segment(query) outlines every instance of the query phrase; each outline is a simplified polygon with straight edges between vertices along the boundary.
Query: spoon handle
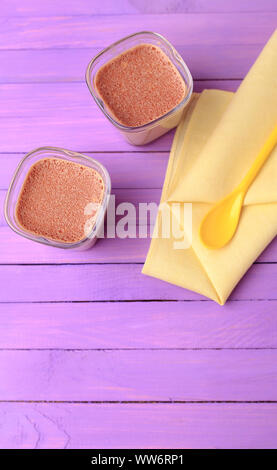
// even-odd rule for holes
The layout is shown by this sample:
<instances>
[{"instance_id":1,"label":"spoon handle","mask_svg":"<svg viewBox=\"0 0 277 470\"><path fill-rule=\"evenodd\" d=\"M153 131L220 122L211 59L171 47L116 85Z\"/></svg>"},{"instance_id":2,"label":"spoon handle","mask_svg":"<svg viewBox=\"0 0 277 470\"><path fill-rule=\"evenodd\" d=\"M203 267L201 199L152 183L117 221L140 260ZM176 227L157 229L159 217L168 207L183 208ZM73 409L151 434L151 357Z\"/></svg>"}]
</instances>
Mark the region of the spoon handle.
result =
<instances>
[{"instance_id":1,"label":"spoon handle","mask_svg":"<svg viewBox=\"0 0 277 470\"><path fill-rule=\"evenodd\" d=\"M239 189L246 192L256 177L258 173L276 145L277 143L277 125L271 133L260 151L253 163L251 167L239 185Z\"/></svg>"}]
</instances>

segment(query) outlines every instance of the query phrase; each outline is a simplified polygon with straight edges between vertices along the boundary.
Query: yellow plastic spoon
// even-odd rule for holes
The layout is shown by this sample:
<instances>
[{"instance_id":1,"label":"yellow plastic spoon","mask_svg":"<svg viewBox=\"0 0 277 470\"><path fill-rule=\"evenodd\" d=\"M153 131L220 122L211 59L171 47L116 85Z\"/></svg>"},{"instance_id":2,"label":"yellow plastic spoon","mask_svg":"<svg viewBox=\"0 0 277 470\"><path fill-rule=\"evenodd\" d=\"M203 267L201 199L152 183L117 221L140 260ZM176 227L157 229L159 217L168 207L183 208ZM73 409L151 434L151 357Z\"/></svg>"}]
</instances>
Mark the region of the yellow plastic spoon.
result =
<instances>
[{"instance_id":1,"label":"yellow plastic spoon","mask_svg":"<svg viewBox=\"0 0 277 470\"><path fill-rule=\"evenodd\" d=\"M269 157L277 142L277 125L268 138L251 167L239 185L228 195L213 206L203 219L200 225L199 235L202 242L207 248L217 249L221 248L230 242L236 231L239 221L241 210L245 196L250 186L265 162Z\"/></svg>"}]
</instances>

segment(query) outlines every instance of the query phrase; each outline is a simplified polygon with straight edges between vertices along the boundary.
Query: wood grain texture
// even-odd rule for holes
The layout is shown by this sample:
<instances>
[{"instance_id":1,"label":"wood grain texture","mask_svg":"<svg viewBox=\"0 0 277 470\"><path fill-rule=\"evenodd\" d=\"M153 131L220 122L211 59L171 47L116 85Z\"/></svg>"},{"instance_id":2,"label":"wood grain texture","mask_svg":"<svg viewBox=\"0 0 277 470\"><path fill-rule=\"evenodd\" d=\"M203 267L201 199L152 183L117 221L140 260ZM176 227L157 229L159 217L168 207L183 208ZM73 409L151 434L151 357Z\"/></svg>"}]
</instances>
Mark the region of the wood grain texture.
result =
<instances>
[{"instance_id":1,"label":"wood grain texture","mask_svg":"<svg viewBox=\"0 0 277 470\"><path fill-rule=\"evenodd\" d=\"M146 257L150 242L150 239L130 239L132 238L124 239L117 238L110 240L99 240L96 245L92 249L85 251L72 251L55 249L31 241L19 236L12 232L10 228L2 226L0 229L0 264L33 264L50 263L54 264L69 263L73 264L94 263L143 263ZM277 252L277 243L275 243L274 256ZM274 257L269 254L270 260Z\"/></svg>"},{"instance_id":2,"label":"wood grain texture","mask_svg":"<svg viewBox=\"0 0 277 470\"><path fill-rule=\"evenodd\" d=\"M185 448L276 448L277 422L277 404L146 404L109 404L43 404L3 403L0 406L1 438L1 448L84 448L98 449L123 448L154 448Z\"/></svg>"},{"instance_id":3,"label":"wood grain texture","mask_svg":"<svg viewBox=\"0 0 277 470\"><path fill-rule=\"evenodd\" d=\"M223 308L213 302L206 302L112 302L96 303L0 304L0 315L1 329L6 333L0 336L0 349L125 349L190 348L277 348L277 301L244 302L230 301Z\"/></svg>"},{"instance_id":4,"label":"wood grain texture","mask_svg":"<svg viewBox=\"0 0 277 470\"><path fill-rule=\"evenodd\" d=\"M150 244L150 238L144 239L137 238L135 239L129 238L123 239L117 238L110 240L99 240L95 246L91 249L86 251L72 251L55 249L36 243L30 241L13 233L8 226L0 226L0 264L32 264L51 263L56 264L69 263L73 264L92 263L144 263ZM274 240L259 257L256 262L259 263L277 262L277 240Z\"/></svg>"},{"instance_id":5,"label":"wood grain texture","mask_svg":"<svg viewBox=\"0 0 277 470\"><path fill-rule=\"evenodd\" d=\"M118 0L115 2L108 0L102 0L100 4L98 0L80 0L77 2L74 0L69 0L65 3L49 0L38 5L34 0L24 0L24 4L19 0L2 0L1 9L3 15L10 16L30 16L85 15L128 14L139 13L150 14L157 13L161 14L176 13L185 13L192 12L196 13L211 12L223 12L276 11L277 9L275 0L244 0L234 0L231 2L222 2L222 0L154 0L150 2L146 0Z\"/></svg>"},{"instance_id":6,"label":"wood grain texture","mask_svg":"<svg viewBox=\"0 0 277 470\"><path fill-rule=\"evenodd\" d=\"M0 400L57 401L203 401L277 401L277 350L168 350L66 351L0 351Z\"/></svg>"},{"instance_id":7,"label":"wood grain texture","mask_svg":"<svg viewBox=\"0 0 277 470\"><path fill-rule=\"evenodd\" d=\"M117 209L120 204L124 202L128 202L132 204L136 209L136 213L138 213L138 207L139 203L145 203L152 202L156 203L157 208L160 198L161 189L152 189L144 188L140 189L136 188L125 188L117 189L115 188L112 192L115 198L115 210L117 215L116 217L116 221L120 219L121 215L116 211L121 209ZM138 225L138 216L134 216L131 213L130 220L130 225ZM0 226L6 226L6 224L3 213L1 210L0 215ZM6 191L0 190L0 205L4 200Z\"/></svg>"},{"instance_id":8,"label":"wood grain texture","mask_svg":"<svg viewBox=\"0 0 277 470\"><path fill-rule=\"evenodd\" d=\"M81 152L94 151L110 151L114 152L139 150L144 151L169 151L173 140L174 129L155 141L147 145L136 147L127 143L117 129L112 125L98 108L90 95L85 82L82 83L53 83L31 84L12 84L0 85L0 98L3 104L0 110L1 131L6 138L0 140L0 152L27 152L37 147L45 145L57 146ZM206 88L220 88L232 91L236 90L241 81L235 80L225 81L201 81L196 84L195 91L200 91Z\"/></svg>"},{"instance_id":9,"label":"wood grain texture","mask_svg":"<svg viewBox=\"0 0 277 470\"><path fill-rule=\"evenodd\" d=\"M9 265L0 267L1 285L0 302L63 301L119 301L142 300L207 300L206 298L196 293L141 274L142 264L100 264L98 265L79 265L77 269L75 265L46 265L17 266ZM247 274L240 282L231 295L231 300L257 300L261 299L276 300L277 264L255 264L249 270Z\"/></svg>"},{"instance_id":10,"label":"wood grain texture","mask_svg":"<svg viewBox=\"0 0 277 470\"><path fill-rule=\"evenodd\" d=\"M163 184L164 179L169 156L169 152L141 152L133 149L125 153L92 153L86 152L86 155L96 159L102 163L107 169L111 177L113 189L161 189ZM23 152L19 154L0 154L0 162L1 166L0 179L0 195L2 189L6 190L18 165L25 155ZM2 198L0 202L0 207L2 207ZM150 171L145 171L146 166Z\"/></svg>"},{"instance_id":11,"label":"wood grain texture","mask_svg":"<svg viewBox=\"0 0 277 470\"><path fill-rule=\"evenodd\" d=\"M36 244L16 235L7 227L2 210L0 212L0 264L9 263L17 264L26 263L103 263L144 262L149 246L150 238L144 239L114 239L111 244L108 240L99 243L91 250L82 252L74 251L70 253L66 250L59 250ZM87 154L96 158L108 168L113 184L113 193L116 197L116 207L123 202L132 202L137 209L139 202L159 202L161 189L163 181L169 153L128 153L97 153ZM1 154L0 160L3 165L3 170L0 174L0 187L6 189L18 164L24 154ZM271 243L258 259L257 262L277 262L277 240ZM6 190L0 190L0 207L3 207ZM148 172L144 171L147 166ZM136 224L135 220L131 223ZM148 228L148 236L150 232Z\"/></svg>"},{"instance_id":12,"label":"wood grain texture","mask_svg":"<svg viewBox=\"0 0 277 470\"><path fill-rule=\"evenodd\" d=\"M81 253L51 249L16 236L5 224L1 209L0 214L0 326L0 448L277 448L276 350L276 294L277 264L256 264L249 271L223 308L196 294L141 275L140 271L149 245L149 239L102 240L91 250ZM155 30L165 35L181 53L193 73L196 92L208 88L235 90L276 26L277 5L275 0L235 0L231 2L196 0L142 0L64 1L2 0L1 6L2 19L0 49L0 121L0 206L15 167L25 152L42 145L54 145L90 153L102 162L110 171L117 201L158 201L174 131L143 148L129 146L97 108L88 92L84 79L86 64L99 50L125 35L144 29ZM277 240L259 258L258 263L277 262ZM92 401L99 403L5 403L1 400ZM106 401L165 401L169 403L102 403ZM209 403L188 403L192 400L209 401ZM213 403L231 400L237 403Z\"/></svg>"},{"instance_id":13,"label":"wood grain texture","mask_svg":"<svg viewBox=\"0 0 277 470\"><path fill-rule=\"evenodd\" d=\"M84 82L84 77L87 66L89 62L102 48L92 48L59 49L31 50L0 50L0 59L2 68L0 78L0 83L27 83L70 82L79 81ZM188 45L184 44L178 46L178 51L181 55L189 67L194 80L213 79L242 79L246 74L260 52L262 48L262 44L255 44L207 45L204 43L200 45Z\"/></svg>"},{"instance_id":14,"label":"wood grain texture","mask_svg":"<svg viewBox=\"0 0 277 470\"><path fill-rule=\"evenodd\" d=\"M67 121L79 118L84 123L88 126L90 124L89 118L95 120L95 128L93 127L93 131L97 132L97 121L99 126L102 120L108 122L106 118L94 102L89 92L85 83L74 82L72 83L66 83L4 84L0 85L0 91L5 107L1 108L0 113L0 118L5 120L11 118L22 119L27 120L36 116L41 119L46 118L55 118L54 124L58 124L58 119L61 119L65 127ZM206 80L197 82L197 86L195 91L201 91L206 88L221 88L221 86L228 91L234 91L242 80ZM145 150L142 146L129 146L129 150ZM151 144L146 146L147 151L152 149ZM106 139L106 145L109 145L110 138ZM11 153L25 150L23 149L19 150L15 149ZM43 127L43 121L41 121L39 126ZM116 148L110 150L116 153ZM162 137L156 141L156 148L158 142ZM19 101L22 106L17 106ZM55 130L58 134L59 127ZM104 147L104 151L110 149ZM87 132L91 130L89 126ZM160 149L155 148L156 152Z\"/></svg>"},{"instance_id":15,"label":"wood grain texture","mask_svg":"<svg viewBox=\"0 0 277 470\"><path fill-rule=\"evenodd\" d=\"M246 14L234 13L209 13L207 22L207 14L203 13L195 14L174 14L166 15L166 21L164 15L129 15L127 22L125 16L91 16L27 17L7 17L3 23L2 28L3 39L0 45L0 50L67 48L78 48L105 47L127 35L132 34L137 31L156 31L163 35L176 47L183 44L190 45L204 44L208 45L227 44L265 44L276 27L277 12L250 12Z\"/></svg>"}]
</instances>

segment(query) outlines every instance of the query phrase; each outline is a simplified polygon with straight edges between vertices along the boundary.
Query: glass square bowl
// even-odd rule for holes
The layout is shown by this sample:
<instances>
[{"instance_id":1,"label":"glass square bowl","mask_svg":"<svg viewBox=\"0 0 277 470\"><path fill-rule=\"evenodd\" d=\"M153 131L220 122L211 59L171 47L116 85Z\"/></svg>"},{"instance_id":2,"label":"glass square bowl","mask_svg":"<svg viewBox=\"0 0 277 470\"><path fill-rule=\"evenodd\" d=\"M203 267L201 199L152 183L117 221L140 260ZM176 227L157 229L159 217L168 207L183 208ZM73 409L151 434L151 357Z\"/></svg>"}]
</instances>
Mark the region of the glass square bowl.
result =
<instances>
[{"instance_id":1,"label":"glass square bowl","mask_svg":"<svg viewBox=\"0 0 277 470\"><path fill-rule=\"evenodd\" d=\"M110 176L104 166L97 161L85 155L61 148L49 147L41 147L30 152L22 159L15 172L11 182L6 196L4 208L5 219L12 230L18 234L31 240L47 245L60 248L81 250L82 249L87 249L94 245L97 240L98 235L103 232L104 219L108 204L111 188ZM97 213L95 222L90 231L85 235L83 239L77 242L69 243L56 241L51 239L33 234L24 229L18 222L16 216L16 207L23 183L32 165L38 161L47 158L55 158L77 163L91 168L97 171L102 177L104 184L104 192L101 205Z\"/></svg>"},{"instance_id":2,"label":"glass square bowl","mask_svg":"<svg viewBox=\"0 0 277 470\"><path fill-rule=\"evenodd\" d=\"M193 91L193 80L190 71L182 58L171 44L164 37L157 33L151 32L138 32L122 39L109 46L94 57L90 62L87 68L86 75L86 82L92 96L101 110L109 120L123 135L128 142L134 145L144 145L156 139L178 125L180 121L183 111L189 102ZM102 66L115 57L127 50L140 44L152 44L160 48L166 55L177 69L185 83L187 92L183 100L174 108L164 115L155 120L138 127L129 127L122 124L115 119L105 105L98 93L95 84L95 79L97 72Z\"/></svg>"}]
</instances>

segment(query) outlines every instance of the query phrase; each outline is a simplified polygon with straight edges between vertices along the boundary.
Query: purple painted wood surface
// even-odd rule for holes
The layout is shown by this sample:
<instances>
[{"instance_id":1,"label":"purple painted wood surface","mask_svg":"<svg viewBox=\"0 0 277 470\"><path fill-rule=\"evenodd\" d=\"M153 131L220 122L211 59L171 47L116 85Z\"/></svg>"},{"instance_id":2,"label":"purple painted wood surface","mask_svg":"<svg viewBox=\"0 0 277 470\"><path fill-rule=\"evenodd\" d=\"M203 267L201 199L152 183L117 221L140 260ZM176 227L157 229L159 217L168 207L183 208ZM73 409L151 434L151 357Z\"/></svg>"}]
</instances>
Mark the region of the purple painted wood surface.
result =
<instances>
[{"instance_id":1,"label":"purple painted wood surface","mask_svg":"<svg viewBox=\"0 0 277 470\"><path fill-rule=\"evenodd\" d=\"M63 301L115 301L154 300L208 300L204 297L196 293L141 274L142 264L123 264L84 264L76 266L72 265L14 265L0 266L1 285L0 302ZM230 300L258 300L262 299L277 300L276 284L277 280L277 264L256 264L251 267L230 296ZM107 243L103 239L101 243Z\"/></svg>"},{"instance_id":2,"label":"purple painted wood surface","mask_svg":"<svg viewBox=\"0 0 277 470\"><path fill-rule=\"evenodd\" d=\"M142 189L134 188L136 189L128 188L122 188L120 189L114 189L113 194L115 197L116 204L116 208L123 202L130 202L138 209L139 202L153 202L157 204L159 203L161 189L147 189L149 188ZM0 191L0 203L3 208L4 198L5 200L6 191ZM6 224L3 212L0 217L0 225L6 228ZM130 225L137 225L137 217L132 216L130 219ZM117 217L116 220L119 220L120 214L116 213Z\"/></svg>"},{"instance_id":3,"label":"purple painted wood surface","mask_svg":"<svg viewBox=\"0 0 277 470\"><path fill-rule=\"evenodd\" d=\"M25 49L76 48L106 47L115 41L129 34L139 31L156 31L165 36L177 47L184 44L189 45L197 45L201 44L212 45L222 44L222 37L225 45L238 44L264 44L276 27L277 11L272 12L250 12L246 14L234 13L201 13L195 14L143 15L116 16L112 15L92 16L26 17L7 17L2 26L3 39L0 45L0 50L11 49L15 50Z\"/></svg>"},{"instance_id":4,"label":"purple painted wood surface","mask_svg":"<svg viewBox=\"0 0 277 470\"><path fill-rule=\"evenodd\" d=\"M0 418L2 426L2 442L4 448L116 448L231 448L276 448L277 422L277 404L260 403L244 404L215 403L205 404L64 404L51 404L1 403L0 408Z\"/></svg>"},{"instance_id":5,"label":"purple painted wood surface","mask_svg":"<svg viewBox=\"0 0 277 470\"><path fill-rule=\"evenodd\" d=\"M0 394L2 400L30 401L133 401L277 401L277 350L244 350L238 349L230 350L183 350L165 349L167 350L67 351L0 351Z\"/></svg>"},{"instance_id":6,"label":"purple painted wood surface","mask_svg":"<svg viewBox=\"0 0 277 470\"><path fill-rule=\"evenodd\" d=\"M161 189L162 187L168 160L168 152L163 153L159 152L152 153L139 151L132 148L129 152L123 153L86 153L87 155L97 159L107 168L111 177L113 189ZM2 165L0 175L0 194L2 194L2 189L7 190L10 181L17 166L24 156L24 152L20 154L3 154L0 156ZM145 168L151 164L151 168L155 168L155 172L146 172ZM2 208L2 200L0 205Z\"/></svg>"},{"instance_id":7,"label":"purple painted wood surface","mask_svg":"<svg viewBox=\"0 0 277 470\"><path fill-rule=\"evenodd\" d=\"M119 133L99 110L88 91L86 83L79 83L5 84L0 86L0 96L6 107L0 108L1 131L5 136L17 134L17 139L0 139L0 153L27 152L31 149L43 145L53 145L71 149L82 152L97 151L111 151L115 152L122 151L169 151L172 143L174 132L169 132L156 141L145 146L134 147L127 143ZM201 81L196 83L195 91L200 91L206 88L220 88L232 91L236 90L241 81L235 80L225 81ZM21 107L17 106L20 101Z\"/></svg>"},{"instance_id":8,"label":"purple painted wood surface","mask_svg":"<svg viewBox=\"0 0 277 470\"><path fill-rule=\"evenodd\" d=\"M48 248L42 245L35 244L23 238L18 237L10 231L6 225L3 215L0 211L0 257L1 263L64 263L93 263L136 262L143 263L149 246L149 239L116 239L111 243L98 243L93 250L86 252L75 252L69 253L65 250L59 250ZM132 202L137 208L139 202L158 202L160 197L160 190L162 186L168 158L168 153L154 153L150 154L145 152L128 152L126 153L105 153L89 154L96 158L107 167L111 177L116 198L116 206L123 202ZM3 170L0 175L0 206L3 206L7 186L18 164L22 158L24 154L5 154L1 155ZM263 253L256 262L268 262L277 261L277 241L273 241ZM155 171L151 172L145 172L145 167L149 165L150 161ZM13 247L12 253L10 249L11 243Z\"/></svg>"},{"instance_id":9,"label":"purple painted wood surface","mask_svg":"<svg viewBox=\"0 0 277 470\"><path fill-rule=\"evenodd\" d=\"M2 68L0 79L0 83L37 83L60 82L70 82L81 81L83 84L84 72L89 62L101 49L101 47L95 48L56 49L34 50L0 50L0 57ZM199 45L189 45L183 44L178 47L178 51L183 57L190 69L196 83L196 87L200 88L197 80L230 79L238 79L243 78L255 60L262 48L262 44L257 44L207 45L204 43ZM17 73L19 65L23 67L19 76ZM40 60L40 67L36 66Z\"/></svg>"},{"instance_id":10,"label":"purple painted wood surface","mask_svg":"<svg viewBox=\"0 0 277 470\"><path fill-rule=\"evenodd\" d=\"M150 2L147 0L117 0L116 3L109 0L102 0L101 4L96 0L89 1L85 0L80 0L76 3L75 0L69 0L65 3L57 2L54 0L49 0L38 6L38 4L32 0L2 0L1 9L3 15L12 16L31 16L86 15L127 14L142 13L146 14L157 13L186 13L191 12L195 13L212 12L228 12L271 11L277 11L275 0L245 0L234 0L231 2L222 2L222 0L161 0Z\"/></svg>"},{"instance_id":11,"label":"purple painted wood surface","mask_svg":"<svg viewBox=\"0 0 277 470\"><path fill-rule=\"evenodd\" d=\"M124 239L116 238L107 243L107 240L98 241L93 250L70 253L66 250L57 250L53 248L49 248L43 245L35 244L24 238L19 238L16 234L12 233L8 227L4 226L0 226L0 254L1 264L31 264L52 263L57 264L68 263L72 264L95 263L121 263L128 262L139 263L143 264L150 244L150 239L134 239L128 238ZM271 263L277 261L277 240L274 240L255 262L260 263ZM11 245L13 248L11 253ZM267 282L264 279L263 283Z\"/></svg>"},{"instance_id":12,"label":"purple painted wood surface","mask_svg":"<svg viewBox=\"0 0 277 470\"><path fill-rule=\"evenodd\" d=\"M165 447L257 447L268 448L277 446L276 405L276 364L277 332L276 317L277 241L273 242L243 279L224 308L193 293L141 275L140 271L150 240L129 239L101 240L90 252L72 253L48 248L16 236L6 225L0 212L0 403L0 427L0 448L87 447ZM114 40L142 29L156 30L172 41L193 71L196 92L208 87L235 90L276 26L277 8L275 0L235 0L231 2L196 0L150 2L141 0L58 2L50 0L44 2L5 0L0 4L3 20L0 50L0 117L1 121L0 158L0 206L14 169L24 153L37 146L50 144L90 153L106 165L111 175L117 202L158 201L174 132L143 148L129 146L98 110L90 96L84 81L85 68L91 57ZM50 403L20 403L25 400L46 401ZM169 402L151 404L143 400ZM130 399L141 403L122 404ZM203 399L203 404L191 403Z\"/></svg>"},{"instance_id":13,"label":"purple painted wood surface","mask_svg":"<svg viewBox=\"0 0 277 470\"><path fill-rule=\"evenodd\" d=\"M224 308L210 301L204 302L128 302L56 303L2 304L0 310L1 327L6 333L0 336L0 349L69 349L74 350L91 349L204 349L217 348L232 349L236 348L245 349L277 348L277 301L266 301L250 302L229 301Z\"/></svg>"}]
</instances>

